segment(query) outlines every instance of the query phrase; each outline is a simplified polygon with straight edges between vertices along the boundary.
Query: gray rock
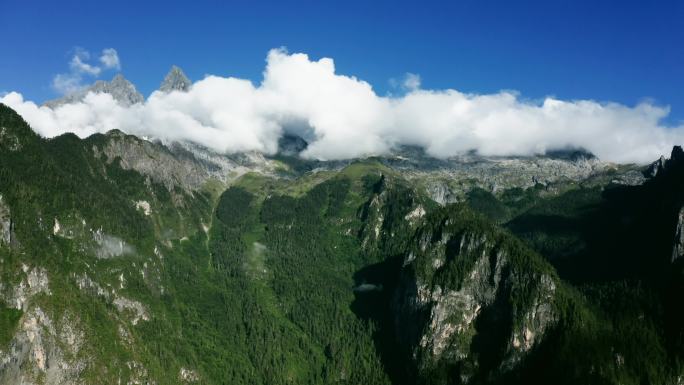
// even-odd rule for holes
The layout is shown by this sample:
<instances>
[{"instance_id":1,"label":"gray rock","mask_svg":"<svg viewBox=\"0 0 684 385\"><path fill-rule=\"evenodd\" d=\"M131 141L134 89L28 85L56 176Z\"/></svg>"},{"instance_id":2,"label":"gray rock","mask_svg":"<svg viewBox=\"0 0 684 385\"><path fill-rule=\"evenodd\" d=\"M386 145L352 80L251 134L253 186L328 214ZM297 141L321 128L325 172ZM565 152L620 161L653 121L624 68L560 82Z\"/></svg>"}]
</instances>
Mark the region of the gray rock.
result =
<instances>
[{"instance_id":1,"label":"gray rock","mask_svg":"<svg viewBox=\"0 0 684 385\"><path fill-rule=\"evenodd\" d=\"M468 153L446 159L438 159L428 156L422 149L411 147L404 147L393 155L379 158L382 163L396 170L414 183L422 186L427 194L436 202L442 205L462 201L473 188L485 189L495 194L510 188L520 188L525 189L539 185L545 186L546 193L553 194L559 186L583 183L591 185L604 185L610 182L625 185L637 185L645 182L645 177L642 173L643 168L636 165L618 165L602 161L590 154L576 151L571 153L553 152L549 155L519 156L482 156L475 153Z\"/></svg>"},{"instance_id":2,"label":"gray rock","mask_svg":"<svg viewBox=\"0 0 684 385\"><path fill-rule=\"evenodd\" d=\"M122 74L117 74L110 82L99 80L91 86L60 98L45 102L43 105L54 109L62 105L82 102L89 93L106 93L111 95L115 101L124 106L129 106L137 103L141 103L145 100L142 94L138 92L133 84L124 78Z\"/></svg>"},{"instance_id":3,"label":"gray rock","mask_svg":"<svg viewBox=\"0 0 684 385\"><path fill-rule=\"evenodd\" d=\"M12 221L10 207L4 202L2 194L0 196L0 246L4 245L8 246L13 244Z\"/></svg>"},{"instance_id":4,"label":"gray rock","mask_svg":"<svg viewBox=\"0 0 684 385\"><path fill-rule=\"evenodd\" d=\"M161 84L159 90L168 93L174 91L186 92L191 88L192 83L180 68L174 65L173 65Z\"/></svg>"},{"instance_id":5,"label":"gray rock","mask_svg":"<svg viewBox=\"0 0 684 385\"><path fill-rule=\"evenodd\" d=\"M673 244L672 256L671 261L673 262L684 256L684 205L678 213L678 217L676 229Z\"/></svg>"},{"instance_id":6,"label":"gray rock","mask_svg":"<svg viewBox=\"0 0 684 385\"><path fill-rule=\"evenodd\" d=\"M193 159L185 158L174 155L168 148L160 144L151 142L114 130L107 133L107 141L103 147L93 146L93 150L96 156L104 154L109 162L113 162L117 157L121 159L120 164L122 168L135 170L149 177L155 182L163 184L170 192L176 186L189 189L198 189L209 176L208 171Z\"/></svg>"},{"instance_id":7,"label":"gray rock","mask_svg":"<svg viewBox=\"0 0 684 385\"><path fill-rule=\"evenodd\" d=\"M477 350L475 341L487 339L501 347L504 353L495 370L498 374L513 369L543 337L546 331L559 318L553 306L557 285L557 278L545 272L520 263L520 257L511 255L517 251L504 248L493 234L474 232L452 232L448 223L438 234L428 231L418 235L418 243L405 258L402 276L394 298L395 331L397 338L415 362L417 371L428 376L432 369L442 367L459 367L460 377L457 382L466 383L479 372L480 356L484 353ZM514 293L525 293L526 299L511 308L507 298ZM462 269L464 274L453 281L444 281L444 271L456 271ZM483 326L490 334L494 330L506 331L493 337L481 335ZM450 265L459 264L457 269Z\"/></svg>"},{"instance_id":8,"label":"gray rock","mask_svg":"<svg viewBox=\"0 0 684 385\"><path fill-rule=\"evenodd\" d=\"M645 175L650 178L656 177L663 170L665 165L666 159L663 155L660 158L649 165L645 172Z\"/></svg>"},{"instance_id":9,"label":"gray rock","mask_svg":"<svg viewBox=\"0 0 684 385\"><path fill-rule=\"evenodd\" d=\"M200 145L189 142L172 142L168 143L154 142L129 135L117 130L113 130L105 134L107 138L104 145L93 145L92 149L96 157L105 154L108 162L112 162L119 157L121 160L120 164L122 168L135 170L156 182L164 185L172 193L175 187L190 191L200 189L209 178L213 178L222 182L226 182L236 178L248 172L254 172L272 175L276 167L274 163L258 153L245 153L230 155L220 154Z\"/></svg>"}]
</instances>

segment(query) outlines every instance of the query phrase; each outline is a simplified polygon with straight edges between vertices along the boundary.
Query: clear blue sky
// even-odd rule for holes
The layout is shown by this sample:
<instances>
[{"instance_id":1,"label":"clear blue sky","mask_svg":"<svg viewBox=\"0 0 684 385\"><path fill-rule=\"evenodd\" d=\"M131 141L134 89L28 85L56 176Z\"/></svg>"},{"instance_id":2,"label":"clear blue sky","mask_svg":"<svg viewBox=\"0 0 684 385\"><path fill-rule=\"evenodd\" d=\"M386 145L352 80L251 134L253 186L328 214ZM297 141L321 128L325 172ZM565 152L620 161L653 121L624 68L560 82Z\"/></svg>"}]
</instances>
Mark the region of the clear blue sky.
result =
<instances>
[{"instance_id":1,"label":"clear blue sky","mask_svg":"<svg viewBox=\"0 0 684 385\"><path fill-rule=\"evenodd\" d=\"M424 88L454 88L465 92L487 93L505 89L516 89L526 98L535 99L550 95L565 99L589 99L620 102L631 106L645 99L673 107L669 123L684 121L684 1L448 1L241 1L237 2L196 0L184 2L0 0L0 34L3 38L0 59L0 92L15 90L38 102L57 96L50 85L54 74L68 71L68 62L75 46L97 53L111 46L119 52L124 74L146 95L156 88L172 63L181 66L194 81L208 74L231 75L260 81L268 49L285 46L292 52L307 52L312 58L333 57L338 72L368 80L380 95L390 90L389 78L399 78L406 72L421 74Z\"/></svg>"}]
</instances>

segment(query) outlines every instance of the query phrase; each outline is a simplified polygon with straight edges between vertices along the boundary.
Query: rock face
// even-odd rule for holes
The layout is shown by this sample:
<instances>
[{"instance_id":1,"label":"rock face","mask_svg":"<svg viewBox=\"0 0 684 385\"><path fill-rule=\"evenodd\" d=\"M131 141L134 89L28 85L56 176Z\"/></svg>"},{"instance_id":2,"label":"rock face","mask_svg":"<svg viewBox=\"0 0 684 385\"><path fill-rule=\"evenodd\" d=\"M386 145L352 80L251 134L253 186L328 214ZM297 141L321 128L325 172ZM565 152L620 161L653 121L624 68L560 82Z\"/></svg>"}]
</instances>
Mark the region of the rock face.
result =
<instances>
[{"instance_id":1,"label":"rock face","mask_svg":"<svg viewBox=\"0 0 684 385\"><path fill-rule=\"evenodd\" d=\"M112 96L114 100L124 106L129 106L138 103L144 102L144 96L138 92L133 84L126 79L120 74L118 74L109 82L101 80L96 81L92 86L60 98L45 102L44 105L53 109L66 104L82 102L89 93L106 93Z\"/></svg>"},{"instance_id":2,"label":"rock face","mask_svg":"<svg viewBox=\"0 0 684 385\"><path fill-rule=\"evenodd\" d=\"M404 148L391 157L380 159L384 164L399 171L409 179L423 185L431 198L442 205L462 201L467 193L475 186L495 193L511 188L528 188L539 184L549 187L555 184L583 182L593 178L604 177L617 184L630 185L642 184L646 177L638 170L617 171L616 165L601 161L592 155L581 152L563 153L554 152L548 155L508 157L486 157L471 153L446 159L438 159L427 156L421 149L411 148Z\"/></svg>"},{"instance_id":3,"label":"rock face","mask_svg":"<svg viewBox=\"0 0 684 385\"><path fill-rule=\"evenodd\" d=\"M106 133L104 141L100 140L94 141L92 149L96 157L103 154L109 163L119 158L121 167L125 169L132 169L167 187L170 191L177 187L187 190L196 190L202 187L209 178L214 178L223 182L233 179L248 172L270 173L275 166L261 154L252 153L231 155L219 154L202 146L188 142L174 142L166 144L145 140L129 135L117 130Z\"/></svg>"},{"instance_id":4,"label":"rock face","mask_svg":"<svg viewBox=\"0 0 684 385\"><path fill-rule=\"evenodd\" d=\"M666 160L664 156L661 156L660 158L649 165L645 172L645 175L650 178L656 177L664 168Z\"/></svg>"},{"instance_id":5,"label":"rock face","mask_svg":"<svg viewBox=\"0 0 684 385\"><path fill-rule=\"evenodd\" d=\"M112 131L106 134L106 141L104 146L93 145L94 155L104 154L110 163L117 158L121 159L121 167L125 169L133 169L149 177L156 182L163 184L171 191L175 186L193 189L199 188L209 176L207 170L199 165L198 162L180 160L165 147L159 144L147 141L131 136L126 135L119 131Z\"/></svg>"},{"instance_id":6,"label":"rock face","mask_svg":"<svg viewBox=\"0 0 684 385\"><path fill-rule=\"evenodd\" d=\"M415 365L416 374L421 378L443 378L443 383L469 383L475 377L482 379L492 378L511 369L540 341L547 330L558 318L553 303L557 286L557 279L550 269L539 267L537 256L523 250L517 245L508 243L510 239L496 232L473 230L447 217L437 219L435 226L430 225L416 233L416 246L405 257L402 276L394 298L395 328L396 337Z\"/></svg>"},{"instance_id":7,"label":"rock face","mask_svg":"<svg viewBox=\"0 0 684 385\"><path fill-rule=\"evenodd\" d=\"M66 384L79 383L78 377L86 365L85 360L77 357L83 343L83 334L76 316L65 313L60 319L56 319L43 309L34 300L34 296L52 296L47 271L43 268L21 264L22 278L16 286L9 285L0 291L0 299L10 306L23 312L11 341L7 347L0 347L0 384L32 384L36 383L53 384Z\"/></svg>"},{"instance_id":8,"label":"rock face","mask_svg":"<svg viewBox=\"0 0 684 385\"><path fill-rule=\"evenodd\" d=\"M177 91L186 92L191 88L192 83L180 68L173 65L161 84L159 90L163 92L168 93L173 91Z\"/></svg>"},{"instance_id":9,"label":"rock face","mask_svg":"<svg viewBox=\"0 0 684 385\"><path fill-rule=\"evenodd\" d=\"M10 209L5 203L3 199L2 195L0 195L0 246L5 245L10 245L12 240L12 225Z\"/></svg>"},{"instance_id":10,"label":"rock face","mask_svg":"<svg viewBox=\"0 0 684 385\"><path fill-rule=\"evenodd\" d=\"M672 257L671 261L674 262L683 256L684 256L684 205L678 213L676 230L673 244Z\"/></svg>"}]
</instances>

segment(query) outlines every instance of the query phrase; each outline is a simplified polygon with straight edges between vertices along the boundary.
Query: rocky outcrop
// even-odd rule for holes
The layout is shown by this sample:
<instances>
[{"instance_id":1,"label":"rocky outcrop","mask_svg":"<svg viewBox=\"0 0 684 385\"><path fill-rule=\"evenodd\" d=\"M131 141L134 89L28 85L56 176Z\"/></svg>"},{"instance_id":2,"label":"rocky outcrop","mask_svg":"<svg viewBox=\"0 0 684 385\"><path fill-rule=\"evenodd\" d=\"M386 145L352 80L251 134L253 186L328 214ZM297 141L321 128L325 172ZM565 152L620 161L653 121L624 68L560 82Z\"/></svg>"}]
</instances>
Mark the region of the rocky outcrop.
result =
<instances>
[{"instance_id":1,"label":"rocky outcrop","mask_svg":"<svg viewBox=\"0 0 684 385\"><path fill-rule=\"evenodd\" d=\"M192 83L180 68L174 65L173 65L161 84L159 90L163 92L168 93L174 91L186 92L191 88Z\"/></svg>"},{"instance_id":2,"label":"rocky outcrop","mask_svg":"<svg viewBox=\"0 0 684 385\"><path fill-rule=\"evenodd\" d=\"M60 98L45 102L44 106L54 109L63 105L82 102L89 93L105 93L111 95L114 100L124 106L129 106L135 104L144 102L144 97L137 90L133 84L126 79L121 74L117 74L111 81L98 80L91 86Z\"/></svg>"},{"instance_id":3,"label":"rocky outcrop","mask_svg":"<svg viewBox=\"0 0 684 385\"><path fill-rule=\"evenodd\" d=\"M553 304L557 286L557 279L550 269L541 268L536 256L505 236L492 231L470 228L447 216L419 231L415 239L416 246L405 256L403 271L394 301L396 336L414 364L416 373L421 378L445 378L445 383L469 383L475 376L481 379L494 377L513 369L529 351L535 347L558 318Z\"/></svg>"},{"instance_id":4,"label":"rocky outcrop","mask_svg":"<svg viewBox=\"0 0 684 385\"><path fill-rule=\"evenodd\" d=\"M92 149L96 157L103 153L109 162L120 159L120 166L125 169L133 169L157 182L162 184L170 190L177 186L192 189L198 189L209 176L207 170L191 160L178 158L162 145L137 138L133 136L126 135L119 131L110 131L106 136L106 140L103 146L94 145Z\"/></svg>"},{"instance_id":5,"label":"rocky outcrop","mask_svg":"<svg viewBox=\"0 0 684 385\"><path fill-rule=\"evenodd\" d=\"M0 195L0 247L4 245L7 246L11 244L12 240L12 222L10 208L6 204L3 199L2 195Z\"/></svg>"},{"instance_id":6,"label":"rocky outcrop","mask_svg":"<svg viewBox=\"0 0 684 385\"><path fill-rule=\"evenodd\" d=\"M41 267L31 267L22 263L20 272L21 278L18 284L4 286L0 281L0 300L12 308L21 310L23 314L19 320L8 346L0 346L0 384L32 384L36 383L53 384L72 384L79 383L79 376L86 367L86 361L78 355L84 342L84 336L79 326L78 318L67 312L57 318L40 307L34 298L42 296L52 296L47 271Z\"/></svg>"},{"instance_id":7,"label":"rocky outcrop","mask_svg":"<svg viewBox=\"0 0 684 385\"><path fill-rule=\"evenodd\" d=\"M659 159L650 164L646 170L644 172L647 177L652 178L657 176L664 168L666 160L664 156L661 156Z\"/></svg>"},{"instance_id":8,"label":"rocky outcrop","mask_svg":"<svg viewBox=\"0 0 684 385\"><path fill-rule=\"evenodd\" d=\"M254 153L236 154L231 156L217 153L200 145L188 142L175 142L164 144L159 142L142 139L113 129L105 135L104 140L93 140L92 151L96 157L104 155L109 163L119 159L121 168L134 170L156 182L164 185L169 191L173 191L176 187L186 190L199 190L210 177L223 182L233 179L248 172L271 173L276 167L261 154Z\"/></svg>"},{"instance_id":9,"label":"rocky outcrop","mask_svg":"<svg viewBox=\"0 0 684 385\"><path fill-rule=\"evenodd\" d=\"M645 178L640 169L622 169L611 163L603 162L589 154L579 153L563 154L563 156L535 156L487 157L474 154L466 154L446 159L437 159L428 156L421 151L415 149L411 151L400 151L394 156L380 159L384 164L402 173L405 177L422 185L427 193L434 201L443 205L462 201L470 190L476 187L495 193L512 188L528 188L536 185L551 186L557 184L583 182L594 178L606 183L610 182L626 185L637 185L643 183Z\"/></svg>"},{"instance_id":10,"label":"rocky outcrop","mask_svg":"<svg viewBox=\"0 0 684 385\"><path fill-rule=\"evenodd\" d=\"M84 341L84 335L77 327L78 323L76 317L66 315L57 323L48 314L39 307L32 307L22 318L21 322L7 350L0 352L0 383L7 384L76 384L81 383L80 376L87 366L87 360L78 356Z\"/></svg>"},{"instance_id":11,"label":"rocky outcrop","mask_svg":"<svg viewBox=\"0 0 684 385\"><path fill-rule=\"evenodd\" d=\"M677 224L674 237L672 255L671 262L674 262L683 256L684 256L684 205L680 210L677 217Z\"/></svg>"}]
</instances>

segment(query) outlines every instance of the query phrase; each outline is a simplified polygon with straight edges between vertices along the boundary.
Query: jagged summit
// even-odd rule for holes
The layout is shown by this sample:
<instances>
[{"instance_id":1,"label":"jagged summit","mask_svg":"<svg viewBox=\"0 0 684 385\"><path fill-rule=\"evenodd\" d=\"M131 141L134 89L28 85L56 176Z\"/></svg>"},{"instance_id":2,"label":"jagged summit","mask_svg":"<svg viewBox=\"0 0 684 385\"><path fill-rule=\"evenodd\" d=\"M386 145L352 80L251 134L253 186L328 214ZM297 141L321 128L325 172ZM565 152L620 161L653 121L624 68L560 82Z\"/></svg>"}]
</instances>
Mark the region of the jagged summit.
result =
<instances>
[{"instance_id":1,"label":"jagged summit","mask_svg":"<svg viewBox=\"0 0 684 385\"><path fill-rule=\"evenodd\" d=\"M657 160L651 163L644 172L644 175L649 178L653 178L664 173L672 173L675 169L680 170L684 164L684 151L680 145L674 145L669 159L662 156Z\"/></svg>"},{"instance_id":2,"label":"jagged summit","mask_svg":"<svg viewBox=\"0 0 684 385\"><path fill-rule=\"evenodd\" d=\"M161 84L159 90L165 92L180 91L185 92L189 90L192 84L190 80L178 66L173 65Z\"/></svg>"},{"instance_id":3,"label":"jagged summit","mask_svg":"<svg viewBox=\"0 0 684 385\"><path fill-rule=\"evenodd\" d=\"M88 93L106 93L111 95L116 101L125 106L129 106L138 103L142 103L144 99L143 95L139 93L134 85L121 74L117 74L111 81L98 80L93 85L60 98L51 100L44 103L44 106L55 108L66 104L75 103L83 101Z\"/></svg>"}]
</instances>

